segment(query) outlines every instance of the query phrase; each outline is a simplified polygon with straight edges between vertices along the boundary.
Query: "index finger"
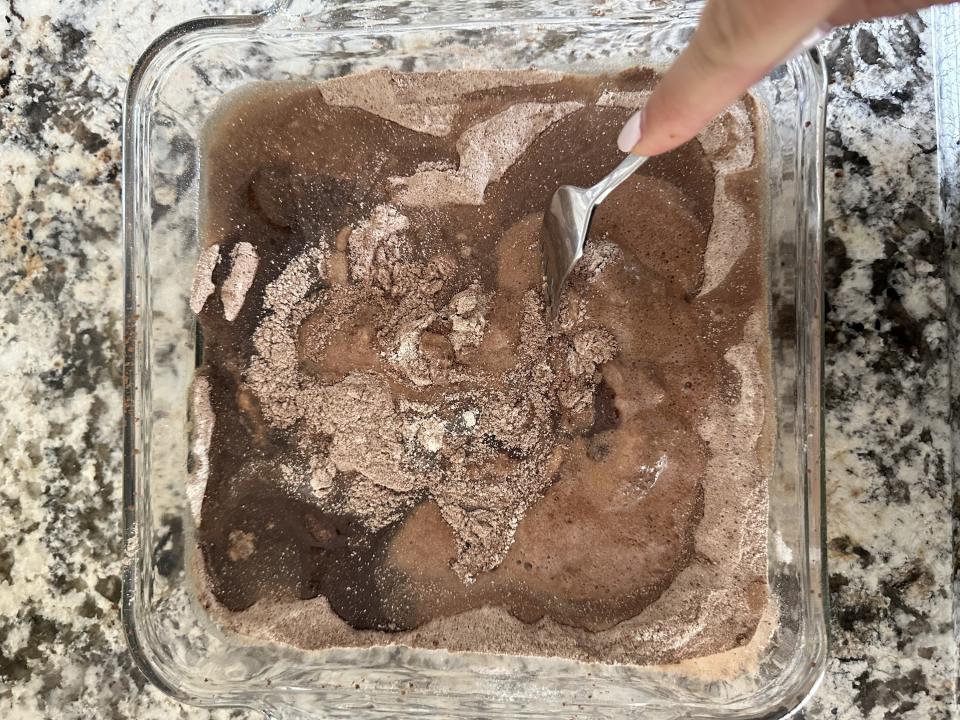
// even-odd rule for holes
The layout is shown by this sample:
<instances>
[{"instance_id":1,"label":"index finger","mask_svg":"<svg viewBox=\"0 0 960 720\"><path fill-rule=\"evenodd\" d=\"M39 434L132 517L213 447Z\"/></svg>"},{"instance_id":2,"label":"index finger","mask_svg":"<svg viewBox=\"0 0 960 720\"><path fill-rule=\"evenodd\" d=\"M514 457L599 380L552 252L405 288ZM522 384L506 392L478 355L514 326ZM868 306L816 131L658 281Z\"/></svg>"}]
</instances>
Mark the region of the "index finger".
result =
<instances>
[{"instance_id":1,"label":"index finger","mask_svg":"<svg viewBox=\"0 0 960 720\"><path fill-rule=\"evenodd\" d=\"M641 114L631 118L620 138L621 149L627 150L631 144L633 153L646 156L668 151L695 137L714 117L734 102L832 14L842 0L711 0L705 8L698 27L687 47L663 76ZM629 134L641 136L634 144Z\"/></svg>"}]
</instances>

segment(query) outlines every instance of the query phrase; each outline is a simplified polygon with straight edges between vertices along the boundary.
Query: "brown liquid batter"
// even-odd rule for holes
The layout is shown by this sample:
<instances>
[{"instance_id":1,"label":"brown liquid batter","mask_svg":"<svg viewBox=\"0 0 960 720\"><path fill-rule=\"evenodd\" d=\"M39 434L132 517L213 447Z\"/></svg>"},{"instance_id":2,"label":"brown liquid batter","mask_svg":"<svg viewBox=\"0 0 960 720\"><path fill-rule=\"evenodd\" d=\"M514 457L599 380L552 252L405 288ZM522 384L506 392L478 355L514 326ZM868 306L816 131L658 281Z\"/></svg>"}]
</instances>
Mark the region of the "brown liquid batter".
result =
<instances>
[{"instance_id":1,"label":"brown liquid batter","mask_svg":"<svg viewBox=\"0 0 960 720\"><path fill-rule=\"evenodd\" d=\"M612 139L653 77L646 72L591 78L524 71L411 75L376 72L314 86L265 84L229 100L211 122L204 148L204 250L194 283L193 303L203 330L203 358L195 385L194 497L202 497L198 532L207 602L228 626L309 648L388 643L637 662L663 662L729 649L750 639L766 602L767 340L756 132L749 98L713 124L699 140L652 161L608 198L595 214L587 254L569 283L558 323L545 323L540 288L541 212L558 184L592 185L622 158Z\"/></svg>"}]
</instances>

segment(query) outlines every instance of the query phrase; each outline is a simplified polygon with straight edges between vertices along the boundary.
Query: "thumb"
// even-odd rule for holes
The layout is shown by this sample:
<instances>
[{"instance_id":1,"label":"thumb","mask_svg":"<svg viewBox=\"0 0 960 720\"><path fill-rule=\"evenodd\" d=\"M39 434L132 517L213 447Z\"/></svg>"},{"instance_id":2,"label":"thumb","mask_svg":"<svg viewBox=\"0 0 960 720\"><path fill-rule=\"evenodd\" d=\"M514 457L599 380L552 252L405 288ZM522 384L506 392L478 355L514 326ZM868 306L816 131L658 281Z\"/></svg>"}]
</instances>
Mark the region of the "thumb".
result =
<instances>
[{"instance_id":1,"label":"thumb","mask_svg":"<svg viewBox=\"0 0 960 720\"><path fill-rule=\"evenodd\" d=\"M658 154L672 149L691 139L719 113L730 105L788 54L821 26L844 0L710 0L703 11L698 27L689 44L663 76L643 109L629 119L621 132L618 142L621 150L645 156Z\"/></svg>"}]
</instances>

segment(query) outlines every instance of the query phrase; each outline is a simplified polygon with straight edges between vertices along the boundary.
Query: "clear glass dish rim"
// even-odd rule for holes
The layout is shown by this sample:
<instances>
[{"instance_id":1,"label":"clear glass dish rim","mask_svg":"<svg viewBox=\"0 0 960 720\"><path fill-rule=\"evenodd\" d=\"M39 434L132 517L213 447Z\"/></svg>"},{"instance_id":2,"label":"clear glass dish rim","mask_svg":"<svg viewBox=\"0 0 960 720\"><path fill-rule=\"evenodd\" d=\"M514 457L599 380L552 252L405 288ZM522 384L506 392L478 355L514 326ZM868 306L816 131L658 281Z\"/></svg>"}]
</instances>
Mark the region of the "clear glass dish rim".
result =
<instances>
[{"instance_id":1,"label":"clear glass dish rim","mask_svg":"<svg viewBox=\"0 0 960 720\"><path fill-rule=\"evenodd\" d=\"M182 22L156 38L140 57L132 70L124 101L122 128L122 242L124 255L123 468L123 539L127 550L122 573L121 621L133 660L146 677L165 694L185 703L211 707L238 707L235 701L189 695L168 680L152 661L135 622L135 592L139 569L134 549L139 546L138 521L149 509L137 493L139 419L137 413L146 365L140 325L138 283L134 259L144 227L138 203L142 164L138 146L139 99L181 54L171 52L182 40L249 40L254 31L270 42L309 35L350 34L360 35L391 34L447 29L465 29L503 25L569 25L574 19L582 26L604 27L625 22L624 17L512 16L502 21L491 19L393 25L342 24L318 28L283 13L293 0L280 0L274 8L257 14L201 17ZM816 48L800 57L814 86L808 89L816 96L814 156L802 159L808 181L816 182L816 192L812 195L814 227L804 227L805 233L814 233L813 246L818 256L805 259L816 267L801 275L808 283L797 282L797 318L801 321L797 341L811 346L803 356L814 361L797 369L797 383L806 385L807 407L798 407L798 424L807 429L803 468L806 506L802 514L809 557L802 569L819 592L820 602L810 604L807 617L817 646L799 696L790 698L790 705L765 708L744 717L769 717L772 710L782 717L794 715L816 691L825 673L828 638L823 451L823 376L822 267L823 155L827 77L825 63ZM688 16L687 12L666 13L641 9L627 19L633 24Z\"/></svg>"}]
</instances>

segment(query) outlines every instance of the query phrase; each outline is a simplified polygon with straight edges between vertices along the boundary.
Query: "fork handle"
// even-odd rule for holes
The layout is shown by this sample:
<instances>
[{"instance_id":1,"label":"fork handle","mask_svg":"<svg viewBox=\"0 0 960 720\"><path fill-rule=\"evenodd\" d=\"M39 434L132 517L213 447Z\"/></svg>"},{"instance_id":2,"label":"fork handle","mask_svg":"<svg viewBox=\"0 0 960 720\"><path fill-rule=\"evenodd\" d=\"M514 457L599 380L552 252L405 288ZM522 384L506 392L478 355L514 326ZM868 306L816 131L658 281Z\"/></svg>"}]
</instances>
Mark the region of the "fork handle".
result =
<instances>
[{"instance_id":1,"label":"fork handle","mask_svg":"<svg viewBox=\"0 0 960 720\"><path fill-rule=\"evenodd\" d=\"M604 178L590 188L593 206L599 204L618 186L628 178L650 158L629 153L625 159Z\"/></svg>"}]
</instances>

